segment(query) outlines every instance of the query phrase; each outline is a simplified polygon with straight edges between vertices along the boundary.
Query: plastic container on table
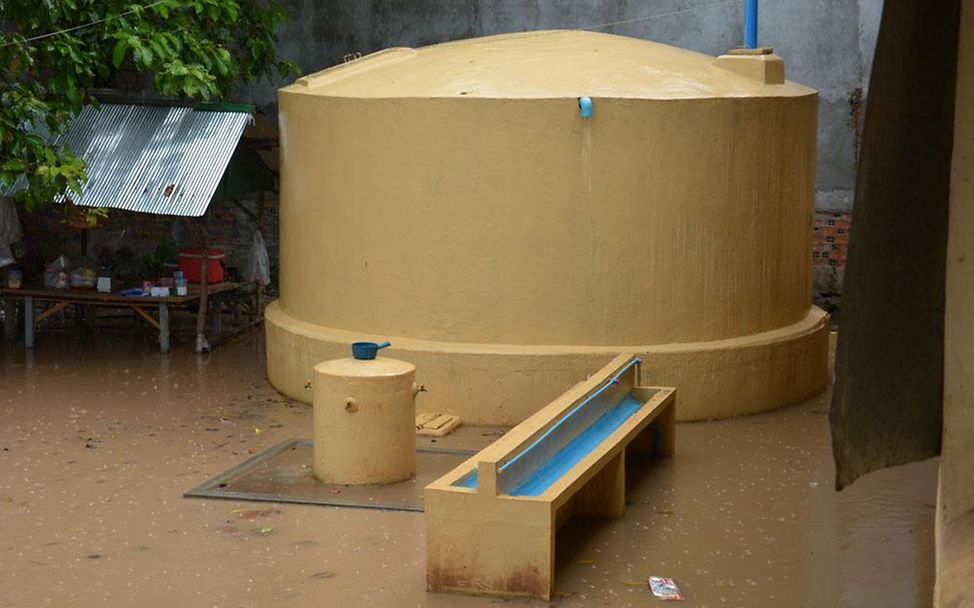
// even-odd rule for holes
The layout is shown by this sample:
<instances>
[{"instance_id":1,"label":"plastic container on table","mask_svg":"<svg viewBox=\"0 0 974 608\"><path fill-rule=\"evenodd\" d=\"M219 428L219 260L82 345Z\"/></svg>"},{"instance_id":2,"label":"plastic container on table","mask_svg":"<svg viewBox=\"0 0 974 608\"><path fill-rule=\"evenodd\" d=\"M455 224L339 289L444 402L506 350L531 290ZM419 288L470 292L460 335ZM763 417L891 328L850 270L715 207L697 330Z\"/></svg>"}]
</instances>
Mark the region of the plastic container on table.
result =
<instances>
[{"instance_id":1,"label":"plastic container on table","mask_svg":"<svg viewBox=\"0 0 974 608\"><path fill-rule=\"evenodd\" d=\"M184 273L186 280L191 283L201 283L202 249L182 249L179 254L179 270ZM207 266L207 283L221 283L224 279L224 251L220 249L210 248Z\"/></svg>"},{"instance_id":2,"label":"plastic container on table","mask_svg":"<svg viewBox=\"0 0 974 608\"><path fill-rule=\"evenodd\" d=\"M11 289L20 289L23 285L23 275L21 270L17 268L8 269L7 282L7 287Z\"/></svg>"}]
</instances>

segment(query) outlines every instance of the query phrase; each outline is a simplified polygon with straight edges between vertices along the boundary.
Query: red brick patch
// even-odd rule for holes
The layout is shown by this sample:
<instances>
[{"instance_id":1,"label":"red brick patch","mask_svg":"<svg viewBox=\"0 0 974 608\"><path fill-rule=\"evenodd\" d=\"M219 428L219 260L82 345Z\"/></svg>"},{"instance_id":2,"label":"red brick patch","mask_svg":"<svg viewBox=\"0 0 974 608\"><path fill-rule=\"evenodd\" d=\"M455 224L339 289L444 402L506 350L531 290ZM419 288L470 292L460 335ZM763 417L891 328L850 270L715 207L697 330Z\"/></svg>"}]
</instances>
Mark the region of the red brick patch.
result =
<instances>
[{"instance_id":1,"label":"red brick patch","mask_svg":"<svg viewBox=\"0 0 974 608\"><path fill-rule=\"evenodd\" d=\"M851 225L851 212L817 211L814 216L812 263L813 267L845 267L849 236Z\"/></svg>"}]
</instances>

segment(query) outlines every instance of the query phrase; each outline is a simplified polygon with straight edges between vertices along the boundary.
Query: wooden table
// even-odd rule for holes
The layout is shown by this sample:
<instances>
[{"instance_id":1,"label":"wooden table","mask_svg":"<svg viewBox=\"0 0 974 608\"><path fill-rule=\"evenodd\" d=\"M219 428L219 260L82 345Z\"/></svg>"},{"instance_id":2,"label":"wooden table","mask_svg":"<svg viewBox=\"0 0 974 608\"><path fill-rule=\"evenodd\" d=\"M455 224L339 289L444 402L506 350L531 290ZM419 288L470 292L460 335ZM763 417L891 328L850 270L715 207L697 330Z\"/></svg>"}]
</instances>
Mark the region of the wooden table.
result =
<instances>
[{"instance_id":1,"label":"wooden table","mask_svg":"<svg viewBox=\"0 0 974 608\"><path fill-rule=\"evenodd\" d=\"M149 296L125 296L114 293L101 293L91 289L50 289L44 288L0 289L0 295L4 300L6 311L5 333L9 339L15 332L15 316L12 304L14 300L20 299L24 301L24 324L25 346L33 349L36 325L72 304L99 307L130 308L159 331L159 343L161 352L168 352L170 344L170 312L174 309L183 309L199 302L203 294L198 285L190 285L186 296L153 297ZM206 285L207 297L211 299L214 309L218 311L212 318L214 332L218 334L222 331L221 307L223 298L241 289L242 284L225 282ZM35 316L35 307L39 302L41 309ZM158 313L158 320L151 315L154 308ZM206 311L201 309L199 314L206 315Z\"/></svg>"}]
</instances>

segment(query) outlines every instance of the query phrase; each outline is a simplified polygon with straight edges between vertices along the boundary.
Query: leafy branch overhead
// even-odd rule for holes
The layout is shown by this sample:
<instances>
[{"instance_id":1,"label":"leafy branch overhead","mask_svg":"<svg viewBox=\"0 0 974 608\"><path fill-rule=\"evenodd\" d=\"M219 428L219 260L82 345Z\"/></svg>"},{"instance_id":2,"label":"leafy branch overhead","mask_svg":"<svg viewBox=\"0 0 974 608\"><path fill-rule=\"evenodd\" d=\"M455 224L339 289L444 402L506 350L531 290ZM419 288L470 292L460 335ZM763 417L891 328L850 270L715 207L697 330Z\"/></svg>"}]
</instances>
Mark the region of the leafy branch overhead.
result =
<instances>
[{"instance_id":1,"label":"leafy branch overhead","mask_svg":"<svg viewBox=\"0 0 974 608\"><path fill-rule=\"evenodd\" d=\"M84 162L67 148L51 145L41 133L60 134L86 103L98 103L88 94L91 89L112 85L121 76L134 72L149 76L156 94L193 99L231 99L238 85L266 78L284 78L299 71L294 63L278 58L275 46L277 30L288 17L277 0L145 0L139 4L115 0L0 0L0 184L9 187L23 174L29 186L17 194L29 209L72 193L79 194L86 178Z\"/></svg>"}]
</instances>

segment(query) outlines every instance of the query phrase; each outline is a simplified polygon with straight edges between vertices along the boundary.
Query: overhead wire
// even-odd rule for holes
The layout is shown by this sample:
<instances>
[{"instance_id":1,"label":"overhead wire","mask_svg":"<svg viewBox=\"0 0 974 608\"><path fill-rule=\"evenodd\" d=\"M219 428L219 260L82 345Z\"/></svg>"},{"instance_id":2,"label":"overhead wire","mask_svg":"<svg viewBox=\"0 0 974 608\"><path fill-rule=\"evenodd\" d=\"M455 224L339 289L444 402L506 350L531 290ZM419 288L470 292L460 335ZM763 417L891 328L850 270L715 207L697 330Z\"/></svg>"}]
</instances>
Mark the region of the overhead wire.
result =
<instances>
[{"instance_id":1,"label":"overhead wire","mask_svg":"<svg viewBox=\"0 0 974 608\"><path fill-rule=\"evenodd\" d=\"M739 4L744 0L718 0L714 2L704 3L700 3L693 6L678 10L664 13L658 13L653 15L587 26L571 28L569 29L586 30L597 29L653 20L676 15L693 12L721 5L730 4Z\"/></svg>"},{"instance_id":2,"label":"overhead wire","mask_svg":"<svg viewBox=\"0 0 974 608\"><path fill-rule=\"evenodd\" d=\"M101 19L52 32L24 38L22 43L29 44L44 39L96 26L117 19L143 11L171 0L157 0L154 2L133 8L125 12L115 15L111 15ZM0 46L0 48L19 43L16 41L10 41Z\"/></svg>"}]
</instances>

